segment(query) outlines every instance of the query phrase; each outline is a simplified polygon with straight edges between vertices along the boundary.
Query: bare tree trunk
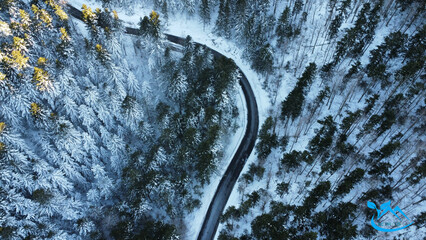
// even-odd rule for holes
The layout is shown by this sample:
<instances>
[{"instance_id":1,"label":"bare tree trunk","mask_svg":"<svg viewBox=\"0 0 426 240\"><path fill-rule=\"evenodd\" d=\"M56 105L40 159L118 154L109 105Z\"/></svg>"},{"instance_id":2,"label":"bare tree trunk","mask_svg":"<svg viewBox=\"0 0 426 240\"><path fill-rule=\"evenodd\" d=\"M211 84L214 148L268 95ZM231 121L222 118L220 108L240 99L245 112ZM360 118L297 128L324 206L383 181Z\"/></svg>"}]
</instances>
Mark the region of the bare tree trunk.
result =
<instances>
[{"instance_id":1,"label":"bare tree trunk","mask_svg":"<svg viewBox=\"0 0 426 240\"><path fill-rule=\"evenodd\" d=\"M351 20L351 24L353 22L355 17L356 17L358 10L361 5L361 1L358 1L358 4L355 8L354 14ZM352 15L352 12L351 13Z\"/></svg>"},{"instance_id":2,"label":"bare tree trunk","mask_svg":"<svg viewBox=\"0 0 426 240\"><path fill-rule=\"evenodd\" d=\"M388 27L388 25L394 16L398 11L398 8L395 8L395 10L390 17L386 23L386 25L384 26Z\"/></svg>"},{"instance_id":3,"label":"bare tree trunk","mask_svg":"<svg viewBox=\"0 0 426 240\"><path fill-rule=\"evenodd\" d=\"M406 28L402 33L404 34L411 26L418 17L420 14L420 9L422 8L419 8L415 13L412 19Z\"/></svg>"},{"instance_id":4,"label":"bare tree trunk","mask_svg":"<svg viewBox=\"0 0 426 240\"><path fill-rule=\"evenodd\" d=\"M277 6L278 0L275 0L274 3L274 9L273 14L275 17Z\"/></svg>"},{"instance_id":5,"label":"bare tree trunk","mask_svg":"<svg viewBox=\"0 0 426 240\"><path fill-rule=\"evenodd\" d=\"M295 139L292 144L291 149L292 149L294 145L298 140L299 137L302 130L302 124L303 122L302 117L299 117L299 121L296 129L295 135Z\"/></svg>"},{"instance_id":6,"label":"bare tree trunk","mask_svg":"<svg viewBox=\"0 0 426 240\"><path fill-rule=\"evenodd\" d=\"M390 171L389 175L390 175L402 164L412 155L414 154L412 151L411 153L406 156L407 157L401 158L401 159L397 161L398 162L393 165L395 165L393 169ZM410 152L408 150L407 153L403 155L405 155ZM410 150L412 149L411 147Z\"/></svg>"}]
</instances>

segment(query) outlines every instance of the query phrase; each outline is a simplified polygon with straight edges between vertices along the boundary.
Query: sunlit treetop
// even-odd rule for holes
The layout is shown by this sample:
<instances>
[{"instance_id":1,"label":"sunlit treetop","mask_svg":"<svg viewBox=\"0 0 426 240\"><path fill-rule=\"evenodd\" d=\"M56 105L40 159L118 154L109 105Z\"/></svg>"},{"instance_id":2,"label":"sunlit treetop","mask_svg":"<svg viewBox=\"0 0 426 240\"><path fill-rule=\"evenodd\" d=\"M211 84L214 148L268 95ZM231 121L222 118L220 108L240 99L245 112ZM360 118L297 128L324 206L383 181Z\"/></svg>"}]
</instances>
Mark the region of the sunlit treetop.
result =
<instances>
[{"instance_id":1,"label":"sunlit treetop","mask_svg":"<svg viewBox=\"0 0 426 240\"><path fill-rule=\"evenodd\" d=\"M21 51L26 50L26 44L24 39L20 38L15 36L14 38L13 36L13 47L16 51L17 50Z\"/></svg>"},{"instance_id":2,"label":"sunlit treetop","mask_svg":"<svg viewBox=\"0 0 426 240\"><path fill-rule=\"evenodd\" d=\"M38 18L42 20L47 26L51 26L52 20L52 18L46 10L38 8L37 6L33 4L31 8L31 9L36 16Z\"/></svg>"},{"instance_id":3,"label":"sunlit treetop","mask_svg":"<svg viewBox=\"0 0 426 240\"><path fill-rule=\"evenodd\" d=\"M40 10L37 6L33 4L31 7L31 9L33 12L33 13L37 15L38 14Z\"/></svg>"},{"instance_id":4,"label":"sunlit treetop","mask_svg":"<svg viewBox=\"0 0 426 240\"><path fill-rule=\"evenodd\" d=\"M41 110L40 106L36 103L32 102L34 103L31 103L30 108L30 112L33 116L37 117L40 116L41 112Z\"/></svg>"},{"instance_id":5,"label":"sunlit treetop","mask_svg":"<svg viewBox=\"0 0 426 240\"><path fill-rule=\"evenodd\" d=\"M45 3L47 4L55 10L55 14L62 20L64 20L62 21L68 20L68 16L62 8L52 0L46 0Z\"/></svg>"},{"instance_id":6,"label":"sunlit treetop","mask_svg":"<svg viewBox=\"0 0 426 240\"><path fill-rule=\"evenodd\" d=\"M3 58L6 62L19 70L20 70L26 67L29 59L29 57L25 57L21 52L17 50L13 50L11 54L12 55L12 59L5 57Z\"/></svg>"},{"instance_id":7,"label":"sunlit treetop","mask_svg":"<svg viewBox=\"0 0 426 240\"><path fill-rule=\"evenodd\" d=\"M37 60L37 64L40 66L44 66L47 62L47 59L43 57L39 57L38 62Z\"/></svg>"},{"instance_id":8,"label":"sunlit treetop","mask_svg":"<svg viewBox=\"0 0 426 240\"><path fill-rule=\"evenodd\" d=\"M19 11L20 13L21 23L24 29L28 30L29 28L29 26L31 22L29 14L25 11L21 9Z\"/></svg>"},{"instance_id":9,"label":"sunlit treetop","mask_svg":"<svg viewBox=\"0 0 426 240\"><path fill-rule=\"evenodd\" d=\"M111 11L113 12L113 16L115 20L118 20L119 18L117 13L116 10Z\"/></svg>"},{"instance_id":10,"label":"sunlit treetop","mask_svg":"<svg viewBox=\"0 0 426 240\"><path fill-rule=\"evenodd\" d=\"M50 26L52 22L52 18L48 12L45 9L41 9L40 12L40 18L46 25Z\"/></svg>"},{"instance_id":11,"label":"sunlit treetop","mask_svg":"<svg viewBox=\"0 0 426 240\"><path fill-rule=\"evenodd\" d=\"M68 20L68 16L65 12L59 5L56 5L53 7L55 11L55 13L60 19L64 21L67 20Z\"/></svg>"},{"instance_id":12,"label":"sunlit treetop","mask_svg":"<svg viewBox=\"0 0 426 240\"><path fill-rule=\"evenodd\" d=\"M55 5L56 5L54 1L52 0L46 0L45 3L50 6L53 7Z\"/></svg>"},{"instance_id":13,"label":"sunlit treetop","mask_svg":"<svg viewBox=\"0 0 426 240\"><path fill-rule=\"evenodd\" d=\"M157 12L153 11L150 14L150 20L154 26L157 26L159 23L159 14Z\"/></svg>"},{"instance_id":14,"label":"sunlit treetop","mask_svg":"<svg viewBox=\"0 0 426 240\"><path fill-rule=\"evenodd\" d=\"M4 122L0 122L0 133L1 135L4 131L6 127L6 124Z\"/></svg>"},{"instance_id":15,"label":"sunlit treetop","mask_svg":"<svg viewBox=\"0 0 426 240\"><path fill-rule=\"evenodd\" d=\"M90 7L86 7L88 6L85 4L82 5L83 12L82 10L83 16L83 18L85 22L93 22L96 18L96 14L92 11Z\"/></svg>"},{"instance_id":16,"label":"sunlit treetop","mask_svg":"<svg viewBox=\"0 0 426 240\"><path fill-rule=\"evenodd\" d=\"M102 46L100 44L96 44L96 46L95 47L97 52L101 52L102 50Z\"/></svg>"},{"instance_id":17,"label":"sunlit treetop","mask_svg":"<svg viewBox=\"0 0 426 240\"><path fill-rule=\"evenodd\" d=\"M52 88L52 83L49 78L48 72L38 67L34 67L33 79L36 83L37 89L41 91L44 91L48 90Z\"/></svg>"},{"instance_id":18,"label":"sunlit treetop","mask_svg":"<svg viewBox=\"0 0 426 240\"><path fill-rule=\"evenodd\" d=\"M6 79L6 75L4 73L0 72L0 82L5 80Z\"/></svg>"},{"instance_id":19,"label":"sunlit treetop","mask_svg":"<svg viewBox=\"0 0 426 240\"><path fill-rule=\"evenodd\" d=\"M60 37L62 41L69 41L70 39L68 34L65 28L60 28L61 36L62 37Z\"/></svg>"}]
</instances>

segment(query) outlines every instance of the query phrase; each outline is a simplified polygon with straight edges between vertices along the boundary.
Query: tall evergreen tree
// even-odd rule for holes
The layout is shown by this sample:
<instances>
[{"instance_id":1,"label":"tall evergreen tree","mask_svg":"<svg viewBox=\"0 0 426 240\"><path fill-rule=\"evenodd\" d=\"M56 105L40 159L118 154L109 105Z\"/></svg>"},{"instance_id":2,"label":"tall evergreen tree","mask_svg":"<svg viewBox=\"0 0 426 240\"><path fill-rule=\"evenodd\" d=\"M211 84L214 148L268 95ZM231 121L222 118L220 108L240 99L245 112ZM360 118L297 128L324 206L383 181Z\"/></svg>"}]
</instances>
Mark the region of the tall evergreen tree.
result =
<instances>
[{"instance_id":1,"label":"tall evergreen tree","mask_svg":"<svg viewBox=\"0 0 426 240\"><path fill-rule=\"evenodd\" d=\"M219 10L218 17L216 21L215 30L216 31L218 35L228 38L231 37L231 18L230 5L230 1L228 0L220 0Z\"/></svg>"}]
</instances>

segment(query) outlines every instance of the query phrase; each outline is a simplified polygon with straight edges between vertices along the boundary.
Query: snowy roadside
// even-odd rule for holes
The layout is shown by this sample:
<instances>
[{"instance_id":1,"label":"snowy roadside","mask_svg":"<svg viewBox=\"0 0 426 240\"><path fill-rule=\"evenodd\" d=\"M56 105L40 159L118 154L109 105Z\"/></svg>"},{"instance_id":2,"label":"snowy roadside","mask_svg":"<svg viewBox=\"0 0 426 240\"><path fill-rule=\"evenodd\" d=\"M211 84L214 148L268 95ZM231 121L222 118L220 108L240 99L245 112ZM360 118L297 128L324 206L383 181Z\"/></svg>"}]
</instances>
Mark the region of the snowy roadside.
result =
<instances>
[{"instance_id":1,"label":"snowy roadside","mask_svg":"<svg viewBox=\"0 0 426 240\"><path fill-rule=\"evenodd\" d=\"M241 142L244 135L247 124L246 118L244 119L247 114L247 108L246 104L244 100L244 96L241 88L238 88L238 95L236 98L236 105L239 111L239 115L236 122L239 123L244 123L239 125L232 137L228 138L224 143L226 147L222 161L218 167L217 171L211 178L211 182L204 187L203 195L200 200L201 204L200 208L196 209L190 214L185 217L185 225L188 226L188 230L186 234L185 239L197 239L198 234L200 230L209 207L221 179L231 161Z\"/></svg>"},{"instance_id":2,"label":"snowy roadside","mask_svg":"<svg viewBox=\"0 0 426 240\"><path fill-rule=\"evenodd\" d=\"M260 76L252 70L248 62L242 59L242 49L230 41L214 35L211 26L204 27L202 23L193 17L189 19L185 16L176 15L170 17L165 27L164 32L184 38L189 34L194 41L204 45L234 60L238 67L243 71L251 85L256 98L259 110L259 119L261 124L266 118L268 113L267 111L270 106L267 93L262 89ZM216 174L212 176L210 184L204 187L203 195L201 199L201 206L189 215L185 217L185 223L188 231L184 239L196 239L209 206L219 183L231 160L242 140L248 121L241 119L247 117L247 109L242 89L238 87L238 95L235 103L239 110L239 116L237 122L245 124L239 126L235 133L224 144L226 148L223 159L218 168ZM117 9L118 16L124 21L125 26L137 27L140 18L150 13L152 9L144 8L134 9L135 14L129 16L125 11ZM93 9L102 7L101 2L79 0L73 0L68 2L79 9L84 4ZM229 199L225 209L230 205L234 205L238 204L238 193L235 192L236 185ZM256 159L253 151L247 162L245 168Z\"/></svg>"}]
</instances>

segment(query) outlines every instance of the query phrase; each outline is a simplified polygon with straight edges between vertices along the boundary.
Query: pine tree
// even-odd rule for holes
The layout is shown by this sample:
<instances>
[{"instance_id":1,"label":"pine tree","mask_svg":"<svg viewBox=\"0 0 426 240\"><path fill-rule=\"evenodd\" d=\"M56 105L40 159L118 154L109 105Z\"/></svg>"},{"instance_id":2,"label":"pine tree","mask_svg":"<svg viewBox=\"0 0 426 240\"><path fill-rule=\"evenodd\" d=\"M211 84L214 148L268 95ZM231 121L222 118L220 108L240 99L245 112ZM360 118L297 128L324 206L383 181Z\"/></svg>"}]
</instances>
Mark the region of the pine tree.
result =
<instances>
[{"instance_id":1,"label":"pine tree","mask_svg":"<svg viewBox=\"0 0 426 240\"><path fill-rule=\"evenodd\" d=\"M283 44L287 41L285 40L288 39L292 37L293 33L293 29L291 23L289 22L290 18L290 11L289 7L286 7L281 14L277 24L276 31L276 33L278 37L278 42L279 44Z\"/></svg>"},{"instance_id":2,"label":"pine tree","mask_svg":"<svg viewBox=\"0 0 426 240\"><path fill-rule=\"evenodd\" d=\"M309 86L312 82L316 71L316 63L310 63L306 68L304 72L300 78L299 78L295 88L294 88L282 103L281 106L281 119L284 121L289 119L293 120L299 116L301 112L305 97L305 88Z\"/></svg>"},{"instance_id":3,"label":"pine tree","mask_svg":"<svg viewBox=\"0 0 426 240\"><path fill-rule=\"evenodd\" d=\"M365 171L363 169L357 168L344 178L339 184L333 194L333 199L337 197L342 196L345 194L347 194L351 191L355 184L356 184L362 180L364 176Z\"/></svg>"},{"instance_id":4,"label":"pine tree","mask_svg":"<svg viewBox=\"0 0 426 240\"><path fill-rule=\"evenodd\" d=\"M227 38L231 37L231 28L230 24L231 20L230 5L229 0L220 0L220 3L218 17L216 21L215 30L219 36L223 36Z\"/></svg>"},{"instance_id":5,"label":"pine tree","mask_svg":"<svg viewBox=\"0 0 426 240\"><path fill-rule=\"evenodd\" d=\"M273 71L273 57L272 50L269 44L265 44L258 50L253 54L252 59L252 68L258 72L264 74L265 74L269 73Z\"/></svg>"},{"instance_id":6,"label":"pine tree","mask_svg":"<svg viewBox=\"0 0 426 240\"><path fill-rule=\"evenodd\" d=\"M260 130L259 135L259 141L256 147L258 158L262 161L266 159L270 153L271 153L272 149L278 145L278 140L277 136L273 131L273 125L274 125L272 117L268 117L263 124Z\"/></svg>"},{"instance_id":7,"label":"pine tree","mask_svg":"<svg viewBox=\"0 0 426 240\"><path fill-rule=\"evenodd\" d=\"M344 14L340 13L339 14L335 16L335 17L332 21L329 26L329 31L328 35L330 39L332 39L336 38L338 32L343 22L343 15Z\"/></svg>"},{"instance_id":8,"label":"pine tree","mask_svg":"<svg viewBox=\"0 0 426 240\"><path fill-rule=\"evenodd\" d=\"M210 9L209 0L202 0L200 7L200 16L203 22L204 26L207 24L209 24L211 20L210 11Z\"/></svg>"}]
</instances>

